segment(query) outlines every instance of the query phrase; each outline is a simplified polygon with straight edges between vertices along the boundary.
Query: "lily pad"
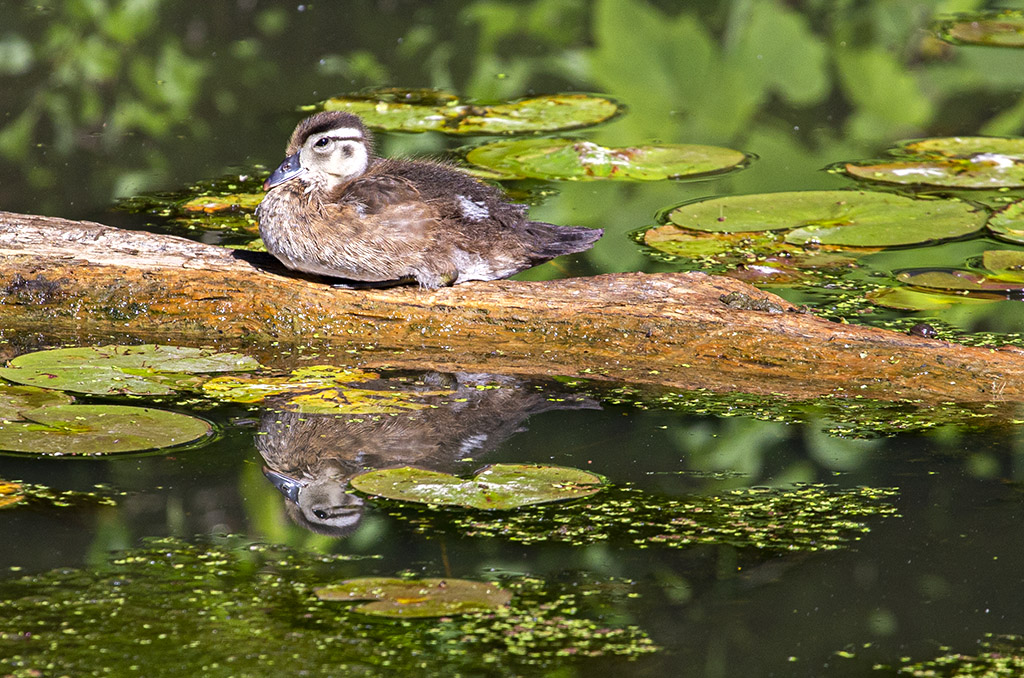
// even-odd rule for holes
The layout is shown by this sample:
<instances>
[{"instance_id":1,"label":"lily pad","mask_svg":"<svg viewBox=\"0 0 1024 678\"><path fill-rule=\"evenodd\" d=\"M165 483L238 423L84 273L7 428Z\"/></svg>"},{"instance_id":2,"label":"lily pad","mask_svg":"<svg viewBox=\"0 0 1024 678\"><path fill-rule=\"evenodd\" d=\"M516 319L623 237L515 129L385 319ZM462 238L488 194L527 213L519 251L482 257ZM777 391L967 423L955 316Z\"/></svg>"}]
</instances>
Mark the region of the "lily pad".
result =
<instances>
[{"instance_id":1,"label":"lily pad","mask_svg":"<svg viewBox=\"0 0 1024 678\"><path fill-rule=\"evenodd\" d=\"M785 237L786 242L797 244L815 243L826 245L865 247L887 247L922 243L964 236L980 229L986 218L984 212L964 202L953 200L918 200L881 192L837 190L833 191L801 191L731 196L689 202L670 211L667 216L671 222L688 229L729 233L792 229Z\"/></svg>"},{"instance_id":2,"label":"lily pad","mask_svg":"<svg viewBox=\"0 0 1024 678\"><path fill-rule=\"evenodd\" d=\"M907 156L934 156L952 158L967 158L981 154L1003 156L1017 160L1024 160L1024 138L1018 137L956 136L952 137L934 137L905 141L898 144L891 152L896 155Z\"/></svg>"},{"instance_id":3,"label":"lily pad","mask_svg":"<svg viewBox=\"0 0 1024 678\"><path fill-rule=\"evenodd\" d=\"M364 493L394 499L437 505L446 505L489 510L511 509L534 504L570 500L595 494L604 486L600 476L573 468L552 466L496 464L486 468L471 479L462 479L448 474L408 467L370 471L354 477L350 482L354 488Z\"/></svg>"},{"instance_id":4,"label":"lily pad","mask_svg":"<svg viewBox=\"0 0 1024 678\"><path fill-rule=\"evenodd\" d=\"M72 457L95 456L155 449L179 445L197 440L210 434L211 428L207 422L188 415L148 408L113 405L55 405L21 412L24 421L0 423L0 450L48 456L65 456Z\"/></svg>"},{"instance_id":5,"label":"lily pad","mask_svg":"<svg viewBox=\"0 0 1024 678\"><path fill-rule=\"evenodd\" d=\"M8 368L0 368L0 377L21 384L91 394L167 395L181 388L196 388L204 379L193 377L191 373L202 373L251 370L260 367L251 357L233 353L218 353L212 350L150 344L137 346L110 346L58 349L24 354L13 359Z\"/></svg>"},{"instance_id":6,"label":"lily pad","mask_svg":"<svg viewBox=\"0 0 1024 678\"><path fill-rule=\"evenodd\" d=\"M975 272L956 269L923 269L903 271L896 276L899 281L912 286L955 291L988 292L1012 292L1024 289L1024 282L1017 282L1000 280Z\"/></svg>"},{"instance_id":7,"label":"lily pad","mask_svg":"<svg viewBox=\"0 0 1024 678\"><path fill-rule=\"evenodd\" d=\"M1019 48L1024 47L1024 13L1012 10L994 10L985 12L966 14L960 14L934 22L932 27L937 37L952 44Z\"/></svg>"},{"instance_id":8,"label":"lily pad","mask_svg":"<svg viewBox=\"0 0 1024 678\"><path fill-rule=\"evenodd\" d=\"M1024 282L1024 251L1018 250L988 250L983 253L982 262L984 268L992 273L998 279L1007 281Z\"/></svg>"},{"instance_id":9,"label":"lily pad","mask_svg":"<svg viewBox=\"0 0 1024 678\"><path fill-rule=\"evenodd\" d=\"M359 115L369 127L382 130L412 132L436 131L452 134L509 134L554 131L592 126L608 120L619 114L622 109L618 103L606 97L575 93L526 98L506 103L483 105L460 103L452 94L441 100L426 100L421 97L401 97L395 95L395 90L389 90L385 93L371 92L360 95L331 98L322 104L323 110L341 110Z\"/></svg>"},{"instance_id":10,"label":"lily pad","mask_svg":"<svg viewBox=\"0 0 1024 678\"><path fill-rule=\"evenodd\" d=\"M529 178L572 180L615 179L624 180L660 180L704 175L736 169L744 165L750 157L746 154L732 149L710 146L670 144L608 148L586 140L534 138L496 142L472 149L466 156L467 162L490 169Z\"/></svg>"},{"instance_id":11,"label":"lily pad","mask_svg":"<svg viewBox=\"0 0 1024 678\"><path fill-rule=\"evenodd\" d=\"M435 392L410 392L354 388L349 387L341 389L325 389L312 393L300 394L291 398L284 406L286 410L312 414L336 414L340 415L385 414L428 408L430 404L417 400L427 395L449 394L453 391Z\"/></svg>"},{"instance_id":12,"label":"lily pad","mask_svg":"<svg viewBox=\"0 0 1024 678\"><path fill-rule=\"evenodd\" d=\"M236 194L205 196L195 198L184 203L181 208L188 212L199 212L210 214L231 210L241 210L253 212L262 200L265 193L240 193Z\"/></svg>"},{"instance_id":13,"label":"lily pad","mask_svg":"<svg viewBox=\"0 0 1024 678\"><path fill-rule=\"evenodd\" d=\"M30 386L10 386L0 385L0 421L20 419L23 411L35 409L46 406L69 404L73 401L72 397L58 391Z\"/></svg>"},{"instance_id":14,"label":"lily pad","mask_svg":"<svg viewBox=\"0 0 1024 678\"><path fill-rule=\"evenodd\" d=\"M928 159L912 159L878 163L844 163L840 168L847 174L861 180L903 185L944 187L966 189L987 189L1024 187L1024 164L1011 157L995 153L979 153L969 157L936 160Z\"/></svg>"},{"instance_id":15,"label":"lily pad","mask_svg":"<svg viewBox=\"0 0 1024 678\"><path fill-rule=\"evenodd\" d=\"M343 581L339 584L315 588L314 592L318 599L329 601L347 601L370 600L374 601L356 607L355 611L370 615L403 618L435 617L493 611L507 605L511 600L511 593L492 583L449 578L445 579L432 578L413 580L367 577Z\"/></svg>"},{"instance_id":16,"label":"lily pad","mask_svg":"<svg viewBox=\"0 0 1024 678\"><path fill-rule=\"evenodd\" d=\"M961 305L982 305L1004 300L1006 297L986 296L972 296L914 289L907 287L891 287L872 291L865 294L866 298L876 305L900 310L917 311L937 311L944 310Z\"/></svg>"},{"instance_id":17,"label":"lily pad","mask_svg":"<svg viewBox=\"0 0 1024 678\"><path fill-rule=\"evenodd\" d=\"M187 373L206 373L258 370L260 364L251 357L236 353L227 352L223 353L208 349L165 345L145 344L134 346L113 345L49 350L23 354L10 361L10 366L19 368L101 366Z\"/></svg>"},{"instance_id":18,"label":"lily pad","mask_svg":"<svg viewBox=\"0 0 1024 678\"><path fill-rule=\"evenodd\" d=\"M1017 201L1009 204L993 214L986 225L987 229L996 237L1002 240L1010 242L1024 244L1024 201Z\"/></svg>"}]
</instances>

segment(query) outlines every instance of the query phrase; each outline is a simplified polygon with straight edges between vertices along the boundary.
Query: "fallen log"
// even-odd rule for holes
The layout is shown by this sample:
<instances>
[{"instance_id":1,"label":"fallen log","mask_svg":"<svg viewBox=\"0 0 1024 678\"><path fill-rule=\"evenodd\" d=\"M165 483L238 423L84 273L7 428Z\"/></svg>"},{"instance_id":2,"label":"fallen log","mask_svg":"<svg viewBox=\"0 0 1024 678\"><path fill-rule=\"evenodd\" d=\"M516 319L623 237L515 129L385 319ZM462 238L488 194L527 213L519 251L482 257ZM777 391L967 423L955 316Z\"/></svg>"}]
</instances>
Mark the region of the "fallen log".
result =
<instances>
[{"instance_id":1,"label":"fallen log","mask_svg":"<svg viewBox=\"0 0 1024 678\"><path fill-rule=\"evenodd\" d=\"M234 251L173 236L123 230L95 223L0 212L0 326L6 339L20 332L40 332L67 337L115 333L150 341L233 342L259 345L274 341L316 346L353 346L379 349L360 354L367 365L578 377L689 389L781 395L790 399L834 395L940 402L1024 401L1024 350L1008 347L996 350L970 347L878 329L831 322L800 311L782 299L732 279L701 274L618 274L540 282L500 281L464 284L432 291L409 287L380 290L347 290L293 274L267 255Z\"/></svg>"}]
</instances>

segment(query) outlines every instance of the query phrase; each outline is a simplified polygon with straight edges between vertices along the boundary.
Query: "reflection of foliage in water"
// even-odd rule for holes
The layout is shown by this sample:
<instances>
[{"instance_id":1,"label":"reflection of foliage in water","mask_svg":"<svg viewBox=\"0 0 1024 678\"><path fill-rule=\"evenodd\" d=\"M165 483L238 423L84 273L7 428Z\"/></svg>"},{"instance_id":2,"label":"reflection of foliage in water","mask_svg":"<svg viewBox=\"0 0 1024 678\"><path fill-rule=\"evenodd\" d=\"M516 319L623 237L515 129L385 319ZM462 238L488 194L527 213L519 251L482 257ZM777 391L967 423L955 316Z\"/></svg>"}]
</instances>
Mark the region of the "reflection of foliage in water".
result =
<instances>
[{"instance_id":1,"label":"reflection of foliage in water","mask_svg":"<svg viewBox=\"0 0 1024 678\"><path fill-rule=\"evenodd\" d=\"M173 539L153 539L142 548L120 554L105 567L95 570L62 570L0 583L0 666L24 676L53 665L69 675L105 675L113 666L123 675L281 676L283 666L289 675L334 676L353 671L360 675L453 675L464 670L476 676L480 666L489 666L488 676L518 675L523 665L564 666L572 656L610 655L633 656L657 650L645 634L635 627L604 627L586 618L588 610L603 605L624 605L630 590L628 583L577 579L564 587L529 578L515 578L501 584L515 594L511 608L495 614L465 616L455 620L372 622L343 604L316 600L312 588L352 575L356 566L341 556L321 556L280 547L230 541L196 546ZM531 636L513 632L524 627L533 631Z\"/></svg>"},{"instance_id":2,"label":"reflection of foliage in water","mask_svg":"<svg viewBox=\"0 0 1024 678\"><path fill-rule=\"evenodd\" d=\"M822 485L805 485L790 489L752 488L708 496L697 496L681 499L658 497L627 487L606 490L597 501L578 502L568 506L539 506L501 513L410 510L396 502L383 502L390 514L411 521L422 534L446 533L445 523L464 535L478 537L500 537L523 543L562 541L577 545L609 541L613 543L628 541L640 548L663 546L681 548L699 544L727 544L743 548L788 551L838 550L870 529L862 520L870 516L896 516L896 509L889 501L897 495L896 489L860 488L839 491Z\"/></svg>"}]
</instances>

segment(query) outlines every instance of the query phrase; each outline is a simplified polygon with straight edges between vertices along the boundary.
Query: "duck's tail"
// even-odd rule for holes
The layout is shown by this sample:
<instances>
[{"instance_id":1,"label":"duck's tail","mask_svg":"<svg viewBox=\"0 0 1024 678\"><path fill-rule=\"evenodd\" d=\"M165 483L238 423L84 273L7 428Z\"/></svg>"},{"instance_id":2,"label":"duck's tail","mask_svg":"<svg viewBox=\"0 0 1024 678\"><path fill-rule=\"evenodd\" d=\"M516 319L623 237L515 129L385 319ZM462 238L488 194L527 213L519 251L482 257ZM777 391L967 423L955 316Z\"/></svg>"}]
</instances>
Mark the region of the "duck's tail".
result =
<instances>
[{"instance_id":1,"label":"duck's tail","mask_svg":"<svg viewBox=\"0 0 1024 678\"><path fill-rule=\"evenodd\" d=\"M585 227L569 226L562 226L540 222L529 222L525 227L530 248L530 255L535 264L549 260L558 256L580 252L587 250L603 235L603 229L594 229Z\"/></svg>"}]
</instances>

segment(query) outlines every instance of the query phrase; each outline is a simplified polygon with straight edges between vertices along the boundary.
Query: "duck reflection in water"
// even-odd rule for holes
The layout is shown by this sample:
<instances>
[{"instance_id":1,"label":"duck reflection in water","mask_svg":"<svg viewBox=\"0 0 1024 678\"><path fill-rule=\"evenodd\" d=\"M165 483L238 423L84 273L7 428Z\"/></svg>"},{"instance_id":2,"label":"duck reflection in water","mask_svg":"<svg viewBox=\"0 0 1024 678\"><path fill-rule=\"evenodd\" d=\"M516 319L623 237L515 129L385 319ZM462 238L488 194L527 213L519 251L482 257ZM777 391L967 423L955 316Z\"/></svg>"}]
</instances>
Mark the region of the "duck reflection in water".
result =
<instances>
[{"instance_id":1,"label":"duck reflection in water","mask_svg":"<svg viewBox=\"0 0 1024 678\"><path fill-rule=\"evenodd\" d=\"M601 409L592 399L547 390L514 377L463 373L452 374L428 373L422 380L427 389L450 391L444 396L429 396L423 400L432 407L384 415L335 415L268 412L262 419L255 445L266 463L264 474L286 498L286 512L295 523L320 534L342 537L354 531L363 516L363 499L347 491L348 479L367 470L410 466L439 472L460 473L469 470L457 462L468 457L478 460L517 432L526 430L523 424L531 415L551 410Z\"/></svg>"}]
</instances>

